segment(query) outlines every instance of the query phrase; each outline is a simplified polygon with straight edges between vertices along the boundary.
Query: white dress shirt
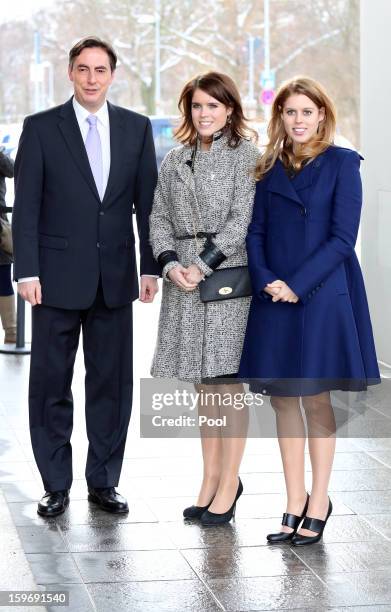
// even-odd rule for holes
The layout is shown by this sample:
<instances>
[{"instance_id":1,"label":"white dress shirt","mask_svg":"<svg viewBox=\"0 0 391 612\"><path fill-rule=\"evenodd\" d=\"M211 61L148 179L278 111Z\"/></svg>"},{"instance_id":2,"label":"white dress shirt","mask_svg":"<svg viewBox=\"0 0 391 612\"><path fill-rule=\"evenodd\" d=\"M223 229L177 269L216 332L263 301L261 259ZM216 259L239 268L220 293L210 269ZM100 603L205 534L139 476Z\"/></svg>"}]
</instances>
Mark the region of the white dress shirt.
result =
<instances>
[{"instance_id":1,"label":"white dress shirt","mask_svg":"<svg viewBox=\"0 0 391 612\"><path fill-rule=\"evenodd\" d=\"M83 140L84 144L86 140L89 128L88 117L93 114L97 117L97 127L101 142L102 151L103 173L103 193L105 192L109 176L111 156L110 143L110 127L107 101L105 101L101 108L96 113L92 113L91 113L78 102L74 96L72 102L76 117ZM22 282L26 282L34 280L39 280L39 277L25 277L17 280L18 283ZM144 276L153 276L151 275L141 275ZM156 275L152 277L158 278Z\"/></svg>"},{"instance_id":2,"label":"white dress shirt","mask_svg":"<svg viewBox=\"0 0 391 612\"><path fill-rule=\"evenodd\" d=\"M81 105L77 101L75 97L73 97L73 106L78 124L82 135L83 141L85 144L89 128L87 118L92 114L97 117L97 128L100 138L102 150L103 174L103 194L107 186L110 168L110 128L107 101L105 101L101 108L95 113L91 113Z\"/></svg>"}]
</instances>

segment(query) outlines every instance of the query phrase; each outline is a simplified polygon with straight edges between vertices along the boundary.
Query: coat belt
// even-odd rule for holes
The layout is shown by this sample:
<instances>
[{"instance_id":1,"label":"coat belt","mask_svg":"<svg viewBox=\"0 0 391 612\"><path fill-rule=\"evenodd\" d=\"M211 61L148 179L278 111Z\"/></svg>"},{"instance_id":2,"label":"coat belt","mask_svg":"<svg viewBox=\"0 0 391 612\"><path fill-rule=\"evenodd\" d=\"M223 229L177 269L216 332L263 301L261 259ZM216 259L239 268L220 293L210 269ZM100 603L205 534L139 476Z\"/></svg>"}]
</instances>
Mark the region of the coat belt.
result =
<instances>
[{"instance_id":1,"label":"coat belt","mask_svg":"<svg viewBox=\"0 0 391 612\"><path fill-rule=\"evenodd\" d=\"M199 232L196 234L187 234L180 236L178 236L174 237L178 240L182 240L200 238L212 238L216 236L217 232Z\"/></svg>"}]
</instances>

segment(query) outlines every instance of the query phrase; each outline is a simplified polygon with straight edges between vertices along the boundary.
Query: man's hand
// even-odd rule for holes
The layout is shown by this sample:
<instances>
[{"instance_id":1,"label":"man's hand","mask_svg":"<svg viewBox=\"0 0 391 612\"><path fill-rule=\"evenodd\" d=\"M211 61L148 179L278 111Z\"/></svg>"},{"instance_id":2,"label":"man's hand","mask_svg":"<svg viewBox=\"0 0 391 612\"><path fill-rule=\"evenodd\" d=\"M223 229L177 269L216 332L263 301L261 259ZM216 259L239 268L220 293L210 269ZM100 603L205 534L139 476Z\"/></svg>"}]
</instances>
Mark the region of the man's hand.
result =
<instances>
[{"instance_id":1,"label":"man's hand","mask_svg":"<svg viewBox=\"0 0 391 612\"><path fill-rule=\"evenodd\" d=\"M268 293L273 296L272 302L276 302L280 301L284 302L297 303L299 299L298 297L290 288L285 282L280 280L277 280L272 283L268 283L264 290Z\"/></svg>"},{"instance_id":2,"label":"man's hand","mask_svg":"<svg viewBox=\"0 0 391 612\"><path fill-rule=\"evenodd\" d=\"M178 264L169 271L167 275L172 282L180 289L186 291L193 291L196 287L198 283L192 281L188 279L186 275L187 269L182 266L183 265Z\"/></svg>"},{"instance_id":3,"label":"man's hand","mask_svg":"<svg viewBox=\"0 0 391 612\"><path fill-rule=\"evenodd\" d=\"M35 280L33 281L29 281L18 283L18 293L23 299L31 304L31 306L35 306L42 303L42 296L41 285L39 280Z\"/></svg>"},{"instance_id":4,"label":"man's hand","mask_svg":"<svg viewBox=\"0 0 391 612\"><path fill-rule=\"evenodd\" d=\"M204 278L204 274L201 271L196 264L191 264L186 270L185 268L184 274L188 282L194 284L194 282L197 286Z\"/></svg>"},{"instance_id":5,"label":"man's hand","mask_svg":"<svg viewBox=\"0 0 391 612\"><path fill-rule=\"evenodd\" d=\"M146 276L141 276L140 281L140 295L139 300L144 303L149 303L153 302L155 296L159 290L158 285L157 278Z\"/></svg>"}]
</instances>

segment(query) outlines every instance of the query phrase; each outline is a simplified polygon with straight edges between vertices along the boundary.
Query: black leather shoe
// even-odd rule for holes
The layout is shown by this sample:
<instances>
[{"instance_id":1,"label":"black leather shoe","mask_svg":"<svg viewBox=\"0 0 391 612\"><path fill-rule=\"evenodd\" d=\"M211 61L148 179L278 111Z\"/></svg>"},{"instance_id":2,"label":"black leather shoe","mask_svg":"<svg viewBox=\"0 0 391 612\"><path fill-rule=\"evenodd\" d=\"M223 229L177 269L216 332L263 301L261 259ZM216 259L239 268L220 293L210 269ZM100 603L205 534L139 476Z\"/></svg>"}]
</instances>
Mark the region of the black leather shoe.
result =
<instances>
[{"instance_id":1,"label":"black leather shoe","mask_svg":"<svg viewBox=\"0 0 391 612\"><path fill-rule=\"evenodd\" d=\"M214 498L214 496L209 503L208 505L202 507L200 506L193 505L184 509L183 512L183 517L187 519L200 519L202 514L206 511L211 504Z\"/></svg>"},{"instance_id":2,"label":"black leather shoe","mask_svg":"<svg viewBox=\"0 0 391 612\"><path fill-rule=\"evenodd\" d=\"M227 523L235 516L236 507L236 503L243 491L243 485L239 476L239 482L237 492L233 503L229 510L224 513L215 513L205 510L201 516L200 520L202 525L207 526L213 526L222 524Z\"/></svg>"},{"instance_id":3,"label":"black leather shoe","mask_svg":"<svg viewBox=\"0 0 391 612\"><path fill-rule=\"evenodd\" d=\"M40 516L47 517L53 517L63 513L69 504L69 490L61 490L59 491L50 491L46 492L38 504L37 512Z\"/></svg>"},{"instance_id":4,"label":"black leather shoe","mask_svg":"<svg viewBox=\"0 0 391 612\"><path fill-rule=\"evenodd\" d=\"M302 546L318 542L321 538L328 519L332 512L332 504L329 498L329 505L327 514L325 520L318 519L309 517L305 517L301 528L306 529L317 532L316 536L306 536L299 534L295 534L291 541L294 546Z\"/></svg>"},{"instance_id":5,"label":"black leather shoe","mask_svg":"<svg viewBox=\"0 0 391 612\"><path fill-rule=\"evenodd\" d=\"M97 488L88 487L88 501L92 502L99 506L103 510L113 513L127 513L129 509L126 499L116 492L115 487Z\"/></svg>"},{"instance_id":6,"label":"black leather shoe","mask_svg":"<svg viewBox=\"0 0 391 612\"><path fill-rule=\"evenodd\" d=\"M283 531L269 534L266 536L269 543L277 543L290 542L292 538L295 534L299 526L307 511L309 500L309 495L307 492L307 497L305 505L302 512L300 516L295 515L290 513L284 513L281 523L283 526L287 526L293 529L293 531L288 533Z\"/></svg>"}]
</instances>

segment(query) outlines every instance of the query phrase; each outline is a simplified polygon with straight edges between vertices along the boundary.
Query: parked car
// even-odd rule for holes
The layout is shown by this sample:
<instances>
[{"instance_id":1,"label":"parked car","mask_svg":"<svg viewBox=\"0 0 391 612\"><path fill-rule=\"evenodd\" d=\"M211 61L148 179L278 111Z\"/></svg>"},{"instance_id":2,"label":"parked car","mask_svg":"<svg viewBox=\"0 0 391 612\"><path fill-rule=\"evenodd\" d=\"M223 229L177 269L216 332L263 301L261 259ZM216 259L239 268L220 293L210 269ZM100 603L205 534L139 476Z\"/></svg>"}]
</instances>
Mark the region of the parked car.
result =
<instances>
[{"instance_id":1,"label":"parked car","mask_svg":"<svg viewBox=\"0 0 391 612\"><path fill-rule=\"evenodd\" d=\"M174 139L174 130L178 122L178 117L170 116L151 116L150 118L152 126L154 140L158 167L159 169L163 159L170 149L178 146L178 142Z\"/></svg>"}]
</instances>

